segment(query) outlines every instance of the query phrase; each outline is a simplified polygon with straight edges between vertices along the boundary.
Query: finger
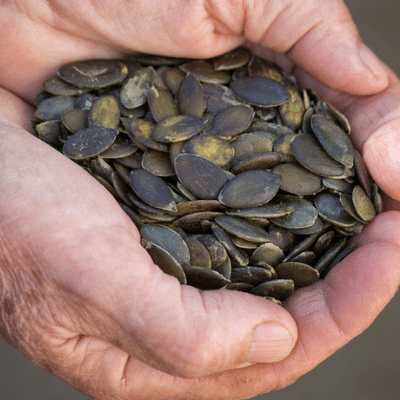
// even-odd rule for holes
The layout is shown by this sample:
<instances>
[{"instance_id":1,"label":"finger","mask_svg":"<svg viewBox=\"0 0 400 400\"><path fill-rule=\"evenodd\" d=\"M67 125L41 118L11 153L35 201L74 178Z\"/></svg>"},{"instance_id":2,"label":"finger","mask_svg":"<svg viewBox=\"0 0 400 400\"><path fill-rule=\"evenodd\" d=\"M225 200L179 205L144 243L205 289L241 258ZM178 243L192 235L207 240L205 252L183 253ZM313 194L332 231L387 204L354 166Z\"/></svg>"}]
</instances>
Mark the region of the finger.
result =
<instances>
[{"instance_id":1,"label":"finger","mask_svg":"<svg viewBox=\"0 0 400 400\"><path fill-rule=\"evenodd\" d=\"M341 0L327 1L316 1L310 0L299 2L294 2L288 1L263 1L259 2L247 1L247 7L246 22L244 32L246 39L281 53L286 53L291 60L324 84L334 89L360 95L376 93L384 89L388 84L387 72L382 62L362 43L355 25L345 5Z\"/></svg>"},{"instance_id":2,"label":"finger","mask_svg":"<svg viewBox=\"0 0 400 400\"><path fill-rule=\"evenodd\" d=\"M3 158L5 176L3 199L11 204L7 210L3 210L3 222L10 234L8 241L13 241L13 246L28 249L37 268L62 291L66 293L68 301L63 301L68 317L75 321L74 330L71 326L62 340L66 340L71 332L97 337L116 345L129 354L156 368L172 374L188 377L200 376L237 367L245 363L276 361L288 355L296 342L296 326L290 315L282 308L266 300L245 294L226 291L200 292L192 287L180 285L177 279L165 274L156 266L140 243L137 230L110 195L79 167L33 137L14 132L8 136L0 136L0 144L5 154ZM24 207L27 197L31 207ZM35 268L27 261L27 268Z\"/></svg>"}]
</instances>

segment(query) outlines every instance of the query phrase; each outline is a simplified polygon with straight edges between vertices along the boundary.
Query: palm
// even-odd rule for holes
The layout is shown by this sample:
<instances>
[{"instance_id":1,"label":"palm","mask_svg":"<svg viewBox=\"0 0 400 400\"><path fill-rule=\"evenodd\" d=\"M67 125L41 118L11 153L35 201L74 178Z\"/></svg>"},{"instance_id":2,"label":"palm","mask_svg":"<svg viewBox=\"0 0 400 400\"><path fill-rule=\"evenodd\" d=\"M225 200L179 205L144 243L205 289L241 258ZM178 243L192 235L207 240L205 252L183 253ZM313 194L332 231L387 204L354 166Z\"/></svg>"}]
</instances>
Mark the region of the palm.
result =
<instances>
[{"instance_id":1,"label":"palm","mask_svg":"<svg viewBox=\"0 0 400 400\"><path fill-rule=\"evenodd\" d=\"M30 303L20 299L14 304L22 309L23 323L17 322L2 334L37 362L61 377L89 393L107 398L106 392L126 394L139 398L225 398L250 396L286 385L320 362L368 326L397 290L396 266L400 262L399 237L391 227L400 217L396 212L381 214L357 240L367 245L354 252L323 281L297 292L287 301L286 308L294 316L299 332L299 339L293 352L285 360L271 365L263 364L234 369L237 365L230 360L232 369L224 370L227 354L219 367L211 366L210 371L223 371L195 380L174 377L159 370L186 375L161 356L150 359L146 356L147 347L160 347L158 336L143 339L144 333L162 328L161 320L167 315L177 320L188 310L193 316L188 319L194 328L203 322L214 322L211 317L200 317L208 307L230 301L244 318L250 308L254 314L271 313L290 322L290 316L284 311L239 294L203 293L201 303L199 294L189 288L180 288L173 278L166 278L153 264L140 245L137 230L103 188L71 162L6 121L0 132L4 170L1 197L10 206L0 212L2 220L7 222L6 246L20 250L13 270L31 292ZM210 56L227 50L242 42L241 16L225 21L218 7L205 10L202 6L176 10L158 4L161 18L154 19L142 9L142 19L146 24L131 24L136 14L122 11L127 9L126 2L102 9L85 8L86 2L53 2L52 13L43 5L44 22L31 17L33 12L27 4L26 28L14 33L21 36L17 51L10 52L11 43L5 43L3 59L17 67L1 71L2 86L31 103L44 79L55 72L61 63L78 58L120 57L129 49L182 56ZM353 125L355 143L364 150L369 167L378 183L395 199L400 183L392 176L400 176L400 166L390 161L396 159L395 149L392 145L386 161L382 155L387 148L379 138L383 131L396 132L400 117L390 102L399 104L400 94L397 79L392 76L391 89L378 97L360 98L329 89L299 70L300 80L308 86L317 86L329 100L346 111ZM10 100L1 104L3 112L26 127L31 116L29 107L8 93ZM155 309L141 310L157 296L162 296L164 304ZM224 311L227 328L235 326L234 311ZM13 328L27 331L32 341L12 334ZM378 118L367 123L359 118L367 112ZM179 336L167 339L173 345L184 337ZM175 299L180 297L179 310L172 309ZM371 88L359 87L359 93L373 92ZM7 9L11 20L17 15L15 10ZM183 24L184 29L171 29L173 18L176 27ZM87 376L94 376L94 382L85 380ZM19 62L22 53L27 63ZM186 376L198 376L194 371ZM44 42L38 43L37 34Z\"/></svg>"}]
</instances>

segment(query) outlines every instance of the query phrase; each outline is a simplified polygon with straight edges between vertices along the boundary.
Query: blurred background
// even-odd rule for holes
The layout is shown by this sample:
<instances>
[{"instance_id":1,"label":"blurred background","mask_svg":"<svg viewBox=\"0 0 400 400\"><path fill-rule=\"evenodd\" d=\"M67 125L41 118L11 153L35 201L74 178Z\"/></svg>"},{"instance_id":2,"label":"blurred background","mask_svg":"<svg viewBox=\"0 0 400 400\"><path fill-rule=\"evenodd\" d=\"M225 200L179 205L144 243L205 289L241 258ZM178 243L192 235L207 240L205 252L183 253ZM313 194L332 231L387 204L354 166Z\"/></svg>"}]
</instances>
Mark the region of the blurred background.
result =
<instances>
[{"instance_id":1,"label":"blurred background","mask_svg":"<svg viewBox=\"0 0 400 400\"><path fill-rule=\"evenodd\" d=\"M364 400L396 400L400 398L400 294L397 295L366 331L317 367L290 386L284 389L255 397L253 400L335 400L339 399ZM29 363L23 355L0 339L0 400L88 400L88 398L58 379ZM395 0L345 0L366 44L400 76L400 35L397 30L400 17L400 3Z\"/></svg>"}]
</instances>

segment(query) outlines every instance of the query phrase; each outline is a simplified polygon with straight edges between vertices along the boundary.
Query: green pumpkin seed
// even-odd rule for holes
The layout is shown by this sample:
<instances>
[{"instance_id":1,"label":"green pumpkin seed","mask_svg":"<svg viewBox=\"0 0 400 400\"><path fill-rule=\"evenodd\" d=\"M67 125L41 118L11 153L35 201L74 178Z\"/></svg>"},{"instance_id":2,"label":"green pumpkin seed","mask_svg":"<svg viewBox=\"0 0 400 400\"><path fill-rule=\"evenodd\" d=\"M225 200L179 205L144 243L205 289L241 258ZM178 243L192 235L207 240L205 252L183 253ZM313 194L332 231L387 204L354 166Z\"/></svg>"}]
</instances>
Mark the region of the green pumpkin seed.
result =
<instances>
[{"instance_id":1,"label":"green pumpkin seed","mask_svg":"<svg viewBox=\"0 0 400 400\"><path fill-rule=\"evenodd\" d=\"M84 60L82 61L77 61L63 65L58 72L60 78L74 86L84 88L97 89L102 88L120 83L124 80L128 73L128 68L121 62L113 60Z\"/></svg>"},{"instance_id":2,"label":"green pumpkin seed","mask_svg":"<svg viewBox=\"0 0 400 400\"><path fill-rule=\"evenodd\" d=\"M216 134L223 137L230 136L234 136L239 134L246 130L250 125L252 121L254 114L253 109L247 106L238 105L226 108L218 112L215 116L212 123L211 129L211 133Z\"/></svg>"},{"instance_id":3,"label":"green pumpkin seed","mask_svg":"<svg viewBox=\"0 0 400 400\"><path fill-rule=\"evenodd\" d=\"M182 152L187 153L198 155L209 160L218 165L222 167L227 165L232 159L234 155L234 149L230 143L223 139L217 136L206 134L195 136L186 142L182 148Z\"/></svg>"},{"instance_id":4,"label":"green pumpkin seed","mask_svg":"<svg viewBox=\"0 0 400 400\"><path fill-rule=\"evenodd\" d=\"M194 75L189 73L180 83L177 93L177 103L180 113L184 115L190 115L194 116L198 118L202 118L204 113L206 109L206 97L205 92L203 87L199 81Z\"/></svg>"},{"instance_id":5,"label":"green pumpkin seed","mask_svg":"<svg viewBox=\"0 0 400 400\"><path fill-rule=\"evenodd\" d=\"M63 154L74 160L82 160L97 156L106 150L113 143L117 136L118 131L116 130L104 127L91 127L78 131L67 139L63 146Z\"/></svg>"},{"instance_id":6,"label":"green pumpkin seed","mask_svg":"<svg viewBox=\"0 0 400 400\"><path fill-rule=\"evenodd\" d=\"M319 273L317 270L306 264L298 262L286 262L278 265L274 268L278 276L278 279L289 279L293 280L296 288L308 286L315 282L319 279Z\"/></svg>"},{"instance_id":7,"label":"green pumpkin seed","mask_svg":"<svg viewBox=\"0 0 400 400\"><path fill-rule=\"evenodd\" d=\"M294 289L294 281L290 279L276 279L276 280L265 282L253 288L250 292L252 294L265 297L266 296L274 298L282 301L286 299L293 293Z\"/></svg>"},{"instance_id":8,"label":"green pumpkin seed","mask_svg":"<svg viewBox=\"0 0 400 400\"><path fill-rule=\"evenodd\" d=\"M236 217L226 215L222 215L215 218L216 223L222 228L229 233L235 236L242 238L246 240L262 243L268 241L268 235L266 231L262 228L256 224L244 219Z\"/></svg>"},{"instance_id":9,"label":"green pumpkin seed","mask_svg":"<svg viewBox=\"0 0 400 400\"><path fill-rule=\"evenodd\" d=\"M314 173L323 177L340 178L345 174L345 166L339 163L333 159L314 141L307 135L303 134L295 137L291 143L291 149L297 161L304 167Z\"/></svg>"},{"instance_id":10,"label":"green pumpkin seed","mask_svg":"<svg viewBox=\"0 0 400 400\"><path fill-rule=\"evenodd\" d=\"M253 76L247 78L241 79L231 82L229 86L236 96L240 99L257 106L266 107L277 106L284 103L290 99L290 94L284 86L273 80L258 76Z\"/></svg>"},{"instance_id":11,"label":"green pumpkin seed","mask_svg":"<svg viewBox=\"0 0 400 400\"><path fill-rule=\"evenodd\" d=\"M230 282L223 275L216 271L211 269L195 266L183 265L183 270L185 273L188 284L202 290L211 290L220 289L226 286Z\"/></svg>"},{"instance_id":12,"label":"green pumpkin seed","mask_svg":"<svg viewBox=\"0 0 400 400\"><path fill-rule=\"evenodd\" d=\"M283 177L279 188L291 194L296 194L300 196L303 196L315 194L323 188L320 176L316 175L297 164L289 163L283 163L276 166L271 170L274 173Z\"/></svg>"},{"instance_id":13,"label":"green pumpkin seed","mask_svg":"<svg viewBox=\"0 0 400 400\"><path fill-rule=\"evenodd\" d=\"M281 176L268 171L258 170L242 172L227 183L222 189L219 194L218 199L221 203L232 208L247 208L260 206L266 204L275 196L279 189L282 180Z\"/></svg>"},{"instance_id":14,"label":"green pumpkin seed","mask_svg":"<svg viewBox=\"0 0 400 400\"><path fill-rule=\"evenodd\" d=\"M176 142L186 140L192 137L201 132L204 126L204 121L196 117L188 115L180 115L165 119L157 124L154 128L152 134L152 138L158 142L167 143Z\"/></svg>"},{"instance_id":15,"label":"green pumpkin seed","mask_svg":"<svg viewBox=\"0 0 400 400\"><path fill-rule=\"evenodd\" d=\"M154 263L159 266L162 271L167 274L173 276L178 279L181 284L186 284L187 280L185 275L184 270L180 264L165 248L148 241L146 244L145 248L151 257Z\"/></svg>"},{"instance_id":16,"label":"green pumpkin seed","mask_svg":"<svg viewBox=\"0 0 400 400\"><path fill-rule=\"evenodd\" d=\"M319 142L326 152L335 160L339 162L348 168L352 168L354 156L352 144L348 136L339 126L320 115L313 115L311 118L311 127Z\"/></svg>"},{"instance_id":17,"label":"green pumpkin seed","mask_svg":"<svg viewBox=\"0 0 400 400\"><path fill-rule=\"evenodd\" d=\"M177 177L184 186L199 199L204 199L209 200L216 199L222 188L228 180L223 170L217 165L205 158L192 154L180 154L175 160L175 169Z\"/></svg>"},{"instance_id":18,"label":"green pumpkin seed","mask_svg":"<svg viewBox=\"0 0 400 400\"><path fill-rule=\"evenodd\" d=\"M158 177L145 170L133 170L130 174L132 187L137 196L144 202L150 206L158 209L176 212L176 206L169 188L160 177Z\"/></svg>"}]
</instances>

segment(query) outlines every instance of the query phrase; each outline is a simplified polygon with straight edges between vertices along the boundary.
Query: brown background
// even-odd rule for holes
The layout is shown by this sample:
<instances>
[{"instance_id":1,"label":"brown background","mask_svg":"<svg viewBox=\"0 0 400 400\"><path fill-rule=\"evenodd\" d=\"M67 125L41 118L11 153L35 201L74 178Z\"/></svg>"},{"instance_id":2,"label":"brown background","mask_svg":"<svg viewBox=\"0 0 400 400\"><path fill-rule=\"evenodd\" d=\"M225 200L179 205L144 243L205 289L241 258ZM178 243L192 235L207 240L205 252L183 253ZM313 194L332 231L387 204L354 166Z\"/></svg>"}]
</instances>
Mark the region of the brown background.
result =
<instances>
[{"instance_id":1,"label":"brown background","mask_svg":"<svg viewBox=\"0 0 400 400\"><path fill-rule=\"evenodd\" d=\"M335 400L340 399L363 400L396 400L400 398L400 295L398 294L379 316L369 329L292 385L282 390L258 396L253 400ZM0 400L83 400L88 399L63 382L29 363L19 352L0 340ZM364 40L396 73L400 76L400 38L398 23L400 19L400 3L396 0L345 0L350 10Z\"/></svg>"}]
</instances>

